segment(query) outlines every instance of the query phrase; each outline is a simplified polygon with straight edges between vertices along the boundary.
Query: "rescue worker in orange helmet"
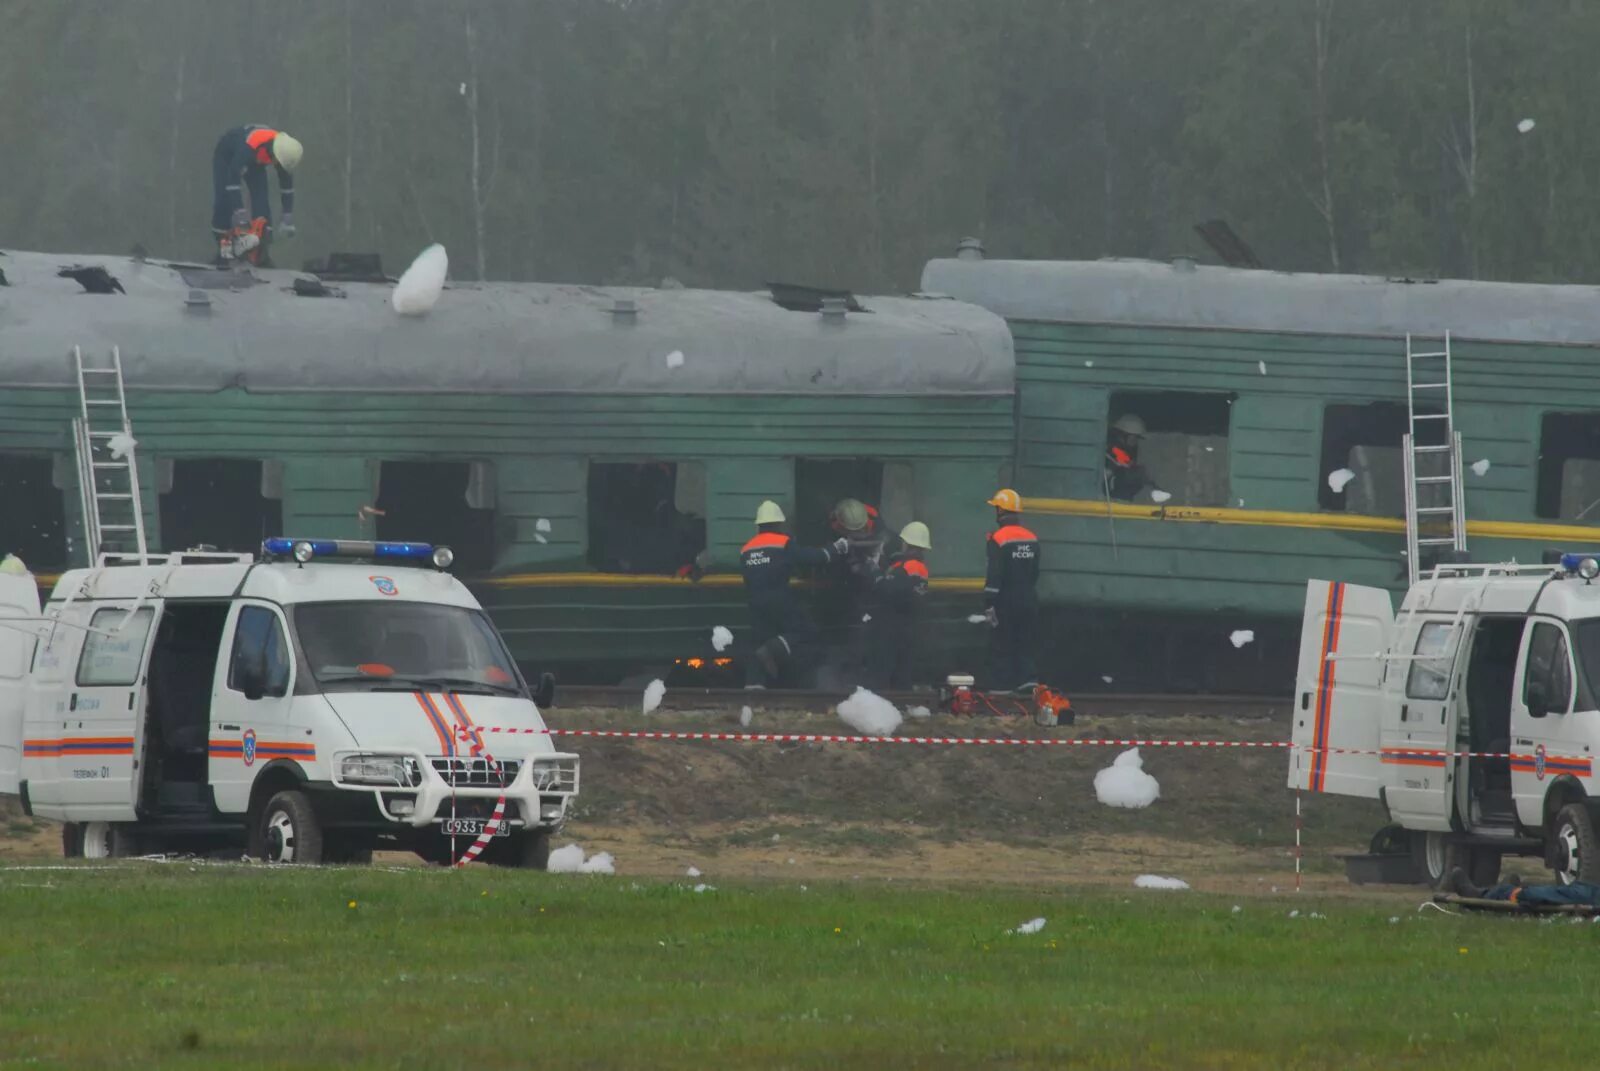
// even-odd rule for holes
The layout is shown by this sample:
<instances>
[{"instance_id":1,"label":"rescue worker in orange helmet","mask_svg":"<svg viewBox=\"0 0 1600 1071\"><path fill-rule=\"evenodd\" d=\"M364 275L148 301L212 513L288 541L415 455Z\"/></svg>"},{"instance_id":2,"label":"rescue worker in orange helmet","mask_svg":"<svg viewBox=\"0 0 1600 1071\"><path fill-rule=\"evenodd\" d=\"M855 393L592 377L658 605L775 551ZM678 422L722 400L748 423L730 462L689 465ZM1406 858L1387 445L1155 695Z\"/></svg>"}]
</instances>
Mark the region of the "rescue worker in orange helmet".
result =
<instances>
[{"instance_id":1,"label":"rescue worker in orange helmet","mask_svg":"<svg viewBox=\"0 0 1600 1071\"><path fill-rule=\"evenodd\" d=\"M304 153L299 141L283 131L259 124L248 124L227 130L219 139L213 153L214 202L211 225L222 259L231 259L235 252L228 235L235 229L247 227L252 218L263 218L270 229L271 221L266 168L271 165L277 171L283 218L276 232L278 236L291 237L295 234L294 213L295 196L293 174ZM241 188L248 191L250 204L248 212L243 205Z\"/></svg>"},{"instance_id":2,"label":"rescue worker in orange helmet","mask_svg":"<svg viewBox=\"0 0 1600 1071\"><path fill-rule=\"evenodd\" d=\"M983 594L984 616L991 627L987 676L983 686L990 691L1032 692L1037 683L1033 654L1037 614L1036 588L1040 567L1040 545L1037 535L1017 522L1024 506L1016 490L1002 489L987 501L996 511L996 529L987 539L987 569Z\"/></svg>"},{"instance_id":3,"label":"rescue worker in orange helmet","mask_svg":"<svg viewBox=\"0 0 1600 1071\"><path fill-rule=\"evenodd\" d=\"M1120 501L1131 501L1147 488L1157 489L1146 470L1139 462L1140 445L1146 433L1146 425L1140 417L1134 414L1125 414L1117 418L1108 430L1104 466L1104 478L1107 497Z\"/></svg>"},{"instance_id":4,"label":"rescue worker in orange helmet","mask_svg":"<svg viewBox=\"0 0 1600 1071\"><path fill-rule=\"evenodd\" d=\"M796 566L827 565L848 551L848 542L842 537L826 548L795 547L785 529L785 513L771 500L761 502L755 520L759 532L741 549L741 567L753 631L754 651L746 666L746 686L754 689L777 683L792 666L805 664L815 640L816 628L796 597L789 583Z\"/></svg>"},{"instance_id":5,"label":"rescue worker in orange helmet","mask_svg":"<svg viewBox=\"0 0 1600 1071\"><path fill-rule=\"evenodd\" d=\"M910 687L915 628L928 592L930 575L925 559L931 549L931 537L927 524L913 520L900 533L902 548L890 561L874 583L866 632L867 661L866 686L875 689L906 689Z\"/></svg>"}]
</instances>

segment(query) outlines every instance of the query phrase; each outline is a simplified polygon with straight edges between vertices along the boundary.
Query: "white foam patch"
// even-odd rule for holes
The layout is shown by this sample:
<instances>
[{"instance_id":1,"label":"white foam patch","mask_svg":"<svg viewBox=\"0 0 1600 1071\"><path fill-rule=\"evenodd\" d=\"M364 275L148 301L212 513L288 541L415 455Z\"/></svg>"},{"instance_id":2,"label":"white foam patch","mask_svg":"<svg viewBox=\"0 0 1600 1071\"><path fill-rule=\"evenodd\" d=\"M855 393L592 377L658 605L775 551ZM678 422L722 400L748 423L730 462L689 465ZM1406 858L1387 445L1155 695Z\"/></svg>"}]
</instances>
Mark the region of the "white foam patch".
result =
<instances>
[{"instance_id":1,"label":"white foam patch","mask_svg":"<svg viewBox=\"0 0 1600 1071\"><path fill-rule=\"evenodd\" d=\"M121 432L113 435L108 439L106 445L111 457L120 460L127 456L137 445L137 440L131 435L125 432Z\"/></svg>"},{"instance_id":2,"label":"white foam patch","mask_svg":"<svg viewBox=\"0 0 1600 1071\"><path fill-rule=\"evenodd\" d=\"M659 708L666 691L666 687L663 681L657 679L651 681L644 690L642 701L642 710L643 714L649 714Z\"/></svg>"},{"instance_id":3,"label":"white foam patch","mask_svg":"<svg viewBox=\"0 0 1600 1071\"><path fill-rule=\"evenodd\" d=\"M1485 458L1474 462L1470 467L1474 474L1481 477L1487 474L1491 467L1491 463L1489 459Z\"/></svg>"},{"instance_id":4,"label":"white foam patch","mask_svg":"<svg viewBox=\"0 0 1600 1071\"><path fill-rule=\"evenodd\" d=\"M582 873L615 874L614 857L609 852L600 852L586 858L585 852L580 845L574 843L552 851L549 856L547 870L553 873Z\"/></svg>"},{"instance_id":5,"label":"white foam patch","mask_svg":"<svg viewBox=\"0 0 1600 1071\"><path fill-rule=\"evenodd\" d=\"M896 705L859 686L852 696L840 703L837 709L841 720L861 734L875 736L886 736L892 734L902 722L902 717Z\"/></svg>"},{"instance_id":6,"label":"white foam patch","mask_svg":"<svg viewBox=\"0 0 1600 1071\"><path fill-rule=\"evenodd\" d=\"M1102 675L1101 678L1103 682L1107 684L1111 684L1114 682L1114 678L1109 675Z\"/></svg>"},{"instance_id":7,"label":"white foam patch","mask_svg":"<svg viewBox=\"0 0 1600 1071\"><path fill-rule=\"evenodd\" d=\"M424 315L436 305L442 293L448 270L448 257L444 245L434 243L421 252L400 278L391 296L392 308L401 315L414 316Z\"/></svg>"},{"instance_id":8,"label":"white foam patch","mask_svg":"<svg viewBox=\"0 0 1600 1071\"><path fill-rule=\"evenodd\" d=\"M547 518L541 517L536 519L535 524L535 530L538 532L548 534L552 531L552 524Z\"/></svg>"},{"instance_id":9,"label":"white foam patch","mask_svg":"<svg viewBox=\"0 0 1600 1071\"><path fill-rule=\"evenodd\" d=\"M1191 889L1189 884L1181 879L1150 874L1137 876L1134 883L1137 888L1146 889L1175 891Z\"/></svg>"},{"instance_id":10,"label":"white foam patch","mask_svg":"<svg viewBox=\"0 0 1600 1071\"><path fill-rule=\"evenodd\" d=\"M713 628L712 632L711 641L715 651L719 653L730 647L735 639L730 629L719 625Z\"/></svg>"},{"instance_id":11,"label":"white foam patch","mask_svg":"<svg viewBox=\"0 0 1600 1071\"><path fill-rule=\"evenodd\" d=\"M1031 935L1039 932L1046 926L1047 920L1042 917L1037 917L1019 925L1009 932L1021 935Z\"/></svg>"},{"instance_id":12,"label":"white foam patch","mask_svg":"<svg viewBox=\"0 0 1600 1071\"><path fill-rule=\"evenodd\" d=\"M748 727L752 724L753 718L753 712L752 708L748 706L743 706L741 710L739 718L740 725L743 727Z\"/></svg>"},{"instance_id":13,"label":"white foam patch","mask_svg":"<svg viewBox=\"0 0 1600 1071\"><path fill-rule=\"evenodd\" d=\"M1152 490L1151 495L1152 501L1158 504L1164 503L1170 500L1172 496L1169 492L1157 489L1158 490Z\"/></svg>"},{"instance_id":14,"label":"white foam patch","mask_svg":"<svg viewBox=\"0 0 1600 1071\"><path fill-rule=\"evenodd\" d=\"M1266 361L1262 360L1258 362L1258 366L1259 374L1263 376L1268 375Z\"/></svg>"},{"instance_id":15,"label":"white foam patch","mask_svg":"<svg viewBox=\"0 0 1600 1071\"><path fill-rule=\"evenodd\" d=\"M973 614L966 617L969 624L984 624L988 621L984 614Z\"/></svg>"},{"instance_id":16,"label":"white foam patch","mask_svg":"<svg viewBox=\"0 0 1600 1071\"><path fill-rule=\"evenodd\" d=\"M1347 485L1354 479L1356 474L1348 468L1341 468L1329 473L1327 477L1327 484L1334 493L1342 493Z\"/></svg>"},{"instance_id":17,"label":"white foam patch","mask_svg":"<svg viewBox=\"0 0 1600 1071\"><path fill-rule=\"evenodd\" d=\"M674 350L666 355L665 362L668 369L676 369L682 367L685 359L681 350Z\"/></svg>"},{"instance_id":18,"label":"white foam patch","mask_svg":"<svg viewBox=\"0 0 1600 1071\"><path fill-rule=\"evenodd\" d=\"M906 715L908 718L921 720L931 718L932 712L928 707L920 705L916 705L906 708Z\"/></svg>"},{"instance_id":19,"label":"white foam patch","mask_svg":"<svg viewBox=\"0 0 1600 1071\"><path fill-rule=\"evenodd\" d=\"M716 887L705 883L701 883L694 886L693 891L696 893L703 893L709 891L715 891Z\"/></svg>"},{"instance_id":20,"label":"white foam patch","mask_svg":"<svg viewBox=\"0 0 1600 1071\"><path fill-rule=\"evenodd\" d=\"M1237 649L1242 647L1254 641L1255 638L1253 630L1244 629L1231 632L1229 638L1231 644Z\"/></svg>"},{"instance_id":21,"label":"white foam patch","mask_svg":"<svg viewBox=\"0 0 1600 1071\"><path fill-rule=\"evenodd\" d=\"M686 877L696 878L702 876L702 871L698 868L692 865L687 868L686 873Z\"/></svg>"},{"instance_id":22,"label":"white foam patch","mask_svg":"<svg viewBox=\"0 0 1600 1071\"><path fill-rule=\"evenodd\" d=\"M1140 809L1150 806L1160 795L1159 784L1154 777L1144 772L1138 747L1133 747L1119 754L1111 766L1098 771L1095 776L1094 785L1097 800L1104 805L1133 809Z\"/></svg>"},{"instance_id":23,"label":"white foam patch","mask_svg":"<svg viewBox=\"0 0 1600 1071\"><path fill-rule=\"evenodd\" d=\"M1531 118L1524 118L1518 122L1516 128L1519 133L1524 134L1531 132L1536 126L1536 121Z\"/></svg>"}]
</instances>

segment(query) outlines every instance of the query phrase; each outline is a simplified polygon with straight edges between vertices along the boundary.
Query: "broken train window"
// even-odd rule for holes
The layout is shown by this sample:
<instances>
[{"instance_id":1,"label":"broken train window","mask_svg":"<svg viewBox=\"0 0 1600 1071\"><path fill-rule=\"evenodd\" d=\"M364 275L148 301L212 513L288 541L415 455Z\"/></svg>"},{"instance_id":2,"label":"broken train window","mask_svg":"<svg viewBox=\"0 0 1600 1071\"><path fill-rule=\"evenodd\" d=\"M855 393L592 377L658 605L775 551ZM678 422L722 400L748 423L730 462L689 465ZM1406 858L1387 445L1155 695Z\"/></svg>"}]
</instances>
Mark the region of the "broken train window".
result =
<instances>
[{"instance_id":1,"label":"broken train window","mask_svg":"<svg viewBox=\"0 0 1600 1071\"><path fill-rule=\"evenodd\" d=\"M202 459L163 459L158 463L160 532L162 545L171 550L184 550L206 545L221 551L254 552L265 538L282 534L282 463L274 461L206 458Z\"/></svg>"},{"instance_id":2,"label":"broken train window","mask_svg":"<svg viewBox=\"0 0 1600 1071\"><path fill-rule=\"evenodd\" d=\"M690 575L700 567L700 558L706 547L707 484L705 467L702 463L652 460L625 462L589 462L587 488L589 565L599 571L637 574Z\"/></svg>"},{"instance_id":3,"label":"broken train window","mask_svg":"<svg viewBox=\"0 0 1600 1071\"><path fill-rule=\"evenodd\" d=\"M1322 508L1374 516L1401 517L1405 515L1405 469L1402 446L1410 424L1407 406L1399 402L1376 402L1365 404L1335 404L1325 407L1317 500ZM1419 476L1448 475L1448 452L1418 455ZM1418 446L1443 445L1445 422L1429 420L1418 423ZM1448 483L1420 486L1418 506L1449 505ZM1418 414L1434 414L1441 411L1434 407L1418 405Z\"/></svg>"},{"instance_id":4,"label":"broken train window","mask_svg":"<svg viewBox=\"0 0 1600 1071\"><path fill-rule=\"evenodd\" d=\"M61 569L69 564L63 492L63 465L48 455L5 454L0 454L0 499L5 505L0 510L0 558L9 553L14 554L33 571Z\"/></svg>"},{"instance_id":5,"label":"broken train window","mask_svg":"<svg viewBox=\"0 0 1600 1071\"><path fill-rule=\"evenodd\" d=\"M409 461L387 460L380 462L376 525L377 540L412 541L448 546L454 553L454 571L460 574L487 573L493 569L498 542L494 469L488 461Z\"/></svg>"},{"instance_id":6,"label":"broken train window","mask_svg":"<svg viewBox=\"0 0 1600 1071\"><path fill-rule=\"evenodd\" d=\"M1103 473L1109 497L1120 501L1197 506L1230 506L1229 429L1233 394L1206 392L1142 392L1120 391L1111 395L1108 411Z\"/></svg>"},{"instance_id":7,"label":"broken train window","mask_svg":"<svg viewBox=\"0 0 1600 1071\"><path fill-rule=\"evenodd\" d=\"M1600 522L1600 412L1546 413L1542 418L1535 501L1535 515L1542 518Z\"/></svg>"}]
</instances>

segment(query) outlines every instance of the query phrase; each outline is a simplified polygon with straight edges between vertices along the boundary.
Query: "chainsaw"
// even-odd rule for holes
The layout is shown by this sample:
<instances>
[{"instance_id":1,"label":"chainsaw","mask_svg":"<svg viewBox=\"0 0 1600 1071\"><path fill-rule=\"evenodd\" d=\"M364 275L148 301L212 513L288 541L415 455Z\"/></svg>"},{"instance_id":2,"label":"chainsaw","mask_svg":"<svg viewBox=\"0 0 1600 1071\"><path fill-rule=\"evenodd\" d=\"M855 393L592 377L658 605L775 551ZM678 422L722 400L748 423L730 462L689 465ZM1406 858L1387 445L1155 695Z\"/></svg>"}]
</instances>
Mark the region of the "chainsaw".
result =
<instances>
[{"instance_id":1,"label":"chainsaw","mask_svg":"<svg viewBox=\"0 0 1600 1071\"><path fill-rule=\"evenodd\" d=\"M256 217L247 223L236 225L219 239L219 255L223 260L240 261L252 265L259 266L265 261L268 243L268 225L265 217Z\"/></svg>"},{"instance_id":2,"label":"chainsaw","mask_svg":"<svg viewBox=\"0 0 1600 1071\"><path fill-rule=\"evenodd\" d=\"M1069 697L1044 685L1036 685L1031 695L1026 698L1004 693L988 693L975 688L975 678L969 675L950 675L940 691L941 704L949 713L959 716L980 716L984 715L1032 717L1035 723L1041 726L1072 725L1076 721Z\"/></svg>"}]
</instances>

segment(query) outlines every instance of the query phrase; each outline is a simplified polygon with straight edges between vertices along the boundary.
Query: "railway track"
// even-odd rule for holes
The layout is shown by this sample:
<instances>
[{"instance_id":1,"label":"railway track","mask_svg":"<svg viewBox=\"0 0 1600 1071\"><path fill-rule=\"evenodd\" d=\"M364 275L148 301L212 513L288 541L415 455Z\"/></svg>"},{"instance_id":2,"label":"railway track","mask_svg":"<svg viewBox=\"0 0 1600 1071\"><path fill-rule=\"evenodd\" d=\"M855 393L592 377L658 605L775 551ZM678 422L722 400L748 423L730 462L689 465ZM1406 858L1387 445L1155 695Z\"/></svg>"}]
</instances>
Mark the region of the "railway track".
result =
<instances>
[{"instance_id":1,"label":"railway track","mask_svg":"<svg viewBox=\"0 0 1600 1071\"><path fill-rule=\"evenodd\" d=\"M1289 716L1291 699L1256 696L1095 693L1073 698L1073 708L1079 716L1231 717L1266 719ZM674 712L709 712L736 711L745 705L768 709L777 708L823 713L832 710L848 693L830 691L775 689L752 691L729 688L677 687L668 689L659 709ZM564 685L557 687L555 709L597 708L639 711L642 701L642 688L625 686ZM883 697L902 707L920 705L938 711L938 695L928 691L884 692Z\"/></svg>"}]
</instances>

